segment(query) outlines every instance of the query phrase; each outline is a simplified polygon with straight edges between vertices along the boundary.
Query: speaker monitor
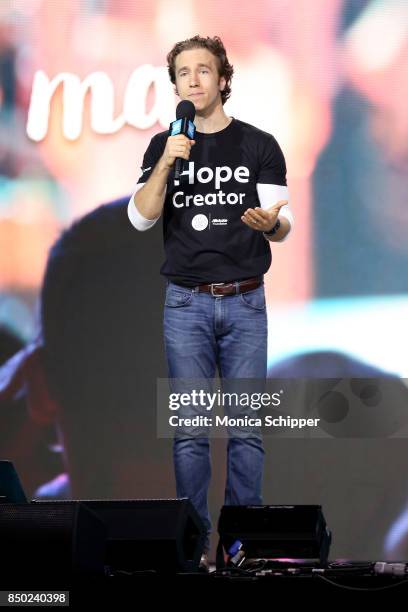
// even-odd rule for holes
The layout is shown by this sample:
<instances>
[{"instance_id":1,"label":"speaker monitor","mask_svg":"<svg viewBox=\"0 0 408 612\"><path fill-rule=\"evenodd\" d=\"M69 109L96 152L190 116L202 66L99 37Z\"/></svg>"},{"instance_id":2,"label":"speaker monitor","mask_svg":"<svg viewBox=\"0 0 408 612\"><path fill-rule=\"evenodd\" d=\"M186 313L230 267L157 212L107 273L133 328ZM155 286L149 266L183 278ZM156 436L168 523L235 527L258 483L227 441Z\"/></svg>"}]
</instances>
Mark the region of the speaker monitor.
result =
<instances>
[{"instance_id":1,"label":"speaker monitor","mask_svg":"<svg viewBox=\"0 0 408 612\"><path fill-rule=\"evenodd\" d=\"M326 564L331 540L331 534L326 525L321 506L317 505L282 506L260 505L246 506L223 506L220 516L218 526L220 541L217 553L217 567L223 566L229 550L235 551L238 543L242 544L246 559L281 559L285 558L311 560L318 560L322 565Z\"/></svg>"},{"instance_id":2,"label":"speaker monitor","mask_svg":"<svg viewBox=\"0 0 408 612\"><path fill-rule=\"evenodd\" d=\"M57 502L49 502L44 505L28 503L24 504L0 503L0 572L3 586L15 584L25 588L29 586L38 588L42 585L60 584L65 585L77 578L103 576L106 541L106 527L90 508L79 502L64 504Z\"/></svg>"},{"instance_id":3,"label":"speaker monitor","mask_svg":"<svg viewBox=\"0 0 408 612\"><path fill-rule=\"evenodd\" d=\"M0 460L0 503L26 503L27 501L25 494L18 475L12 462L7 460Z\"/></svg>"},{"instance_id":4,"label":"speaker monitor","mask_svg":"<svg viewBox=\"0 0 408 612\"><path fill-rule=\"evenodd\" d=\"M188 498L176 499L107 500L80 500L82 504L93 513L105 524L107 531L107 553L105 564L115 571L139 571L154 570L158 572L186 572L197 571L206 536L206 529ZM37 508L46 508L50 502L37 500L33 502ZM73 502L59 501L59 505L63 507Z\"/></svg>"}]
</instances>

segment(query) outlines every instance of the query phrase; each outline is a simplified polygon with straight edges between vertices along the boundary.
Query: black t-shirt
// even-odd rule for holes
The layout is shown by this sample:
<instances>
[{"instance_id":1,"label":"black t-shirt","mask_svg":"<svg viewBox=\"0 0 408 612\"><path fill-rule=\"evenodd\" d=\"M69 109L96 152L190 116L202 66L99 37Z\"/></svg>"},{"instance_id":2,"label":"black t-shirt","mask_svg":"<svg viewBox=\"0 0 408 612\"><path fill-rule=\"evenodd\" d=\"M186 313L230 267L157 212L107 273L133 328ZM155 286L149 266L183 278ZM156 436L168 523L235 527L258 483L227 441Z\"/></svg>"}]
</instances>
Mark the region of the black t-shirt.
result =
<instances>
[{"instance_id":1,"label":"black t-shirt","mask_svg":"<svg viewBox=\"0 0 408 612\"><path fill-rule=\"evenodd\" d=\"M188 286L214 282L228 282L263 275L270 268L271 254L269 243L260 231L249 228L241 219L245 209L260 206L256 186L257 182L286 186L286 166L283 154L275 138L271 134L233 118L229 125L221 131L212 134L196 133L196 144L192 147L189 161L184 161L184 171L179 181L175 181L173 168L169 174L163 213L163 234L166 259L160 270L161 274L174 282ZM147 181L156 163L163 153L168 135L167 131L154 135L144 156L142 174L138 183Z\"/></svg>"}]
</instances>

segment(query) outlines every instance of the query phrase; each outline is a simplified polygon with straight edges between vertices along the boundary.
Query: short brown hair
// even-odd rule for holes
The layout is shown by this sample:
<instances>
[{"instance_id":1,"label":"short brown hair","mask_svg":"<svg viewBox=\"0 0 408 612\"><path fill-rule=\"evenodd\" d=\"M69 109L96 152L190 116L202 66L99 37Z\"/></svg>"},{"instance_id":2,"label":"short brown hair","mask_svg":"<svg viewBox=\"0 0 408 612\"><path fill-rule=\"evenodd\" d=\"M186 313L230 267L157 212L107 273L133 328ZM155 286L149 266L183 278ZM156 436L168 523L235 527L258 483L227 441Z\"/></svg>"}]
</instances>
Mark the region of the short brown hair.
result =
<instances>
[{"instance_id":1,"label":"short brown hair","mask_svg":"<svg viewBox=\"0 0 408 612\"><path fill-rule=\"evenodd\" d=\"M225 48L221 40L218 36L210 37L202 37L197 35L193 37L176 43L167 56L168 70L171 82L176 84L175 66L175 59L181 52L196 48L204 48L211 52L218 60L218 69L219 77L224 77L226 81L226 85L221 93L222 104L224 104L231 95L231 81L234 71L233 67L229 62L227 57Z\"/></svg>"}]
</instances>

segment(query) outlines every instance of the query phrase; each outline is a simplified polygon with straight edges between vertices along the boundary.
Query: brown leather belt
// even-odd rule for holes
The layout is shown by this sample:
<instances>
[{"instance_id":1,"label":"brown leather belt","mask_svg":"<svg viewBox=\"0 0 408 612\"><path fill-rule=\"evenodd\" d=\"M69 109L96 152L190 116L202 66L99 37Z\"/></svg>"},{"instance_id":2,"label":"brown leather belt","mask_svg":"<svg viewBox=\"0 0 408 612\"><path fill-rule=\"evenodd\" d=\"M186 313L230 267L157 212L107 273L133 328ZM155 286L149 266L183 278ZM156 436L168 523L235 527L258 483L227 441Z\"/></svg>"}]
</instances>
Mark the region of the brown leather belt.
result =
<instances>
[{"instance_id":1,"label":"brown leather belt","mask_svg":"<svg viewBox=\"0 0 408 612\"><path fill-rule=\"evenodd\" d=\"M244 293L256 289L262 284L262 280L258 277L254 277L237 282L204 284L197 286L198 292L206 292L210 293L214 296L225 296L234 295L240 293Z\"/></svg>"}]
</instances>

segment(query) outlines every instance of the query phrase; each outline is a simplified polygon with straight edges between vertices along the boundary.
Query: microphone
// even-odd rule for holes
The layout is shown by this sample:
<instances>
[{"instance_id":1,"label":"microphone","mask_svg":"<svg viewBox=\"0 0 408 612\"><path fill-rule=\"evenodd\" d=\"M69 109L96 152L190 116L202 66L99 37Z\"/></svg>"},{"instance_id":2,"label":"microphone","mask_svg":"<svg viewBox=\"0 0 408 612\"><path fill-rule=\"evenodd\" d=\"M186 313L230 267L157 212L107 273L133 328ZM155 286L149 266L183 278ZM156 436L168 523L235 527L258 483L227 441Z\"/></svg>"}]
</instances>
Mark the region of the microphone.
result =
<instances>
[{"instance_id":1,"label":"microphone","mask_svg":"<svg viewBox=\"0 0 408 612\"><path fill-rule=\"evenodd\" d=\"M190 100L183 100L177 105L176 112L176 120L171 123L169 129L169 135L172 136L180 134L183 134L193 141L195 134L195 126L193 122L195 117L195 106ZM175 179L178 181L183 170L183 166L184 162L183 158L176 158L175 165Z\"/></svg>"}]
</instances>

